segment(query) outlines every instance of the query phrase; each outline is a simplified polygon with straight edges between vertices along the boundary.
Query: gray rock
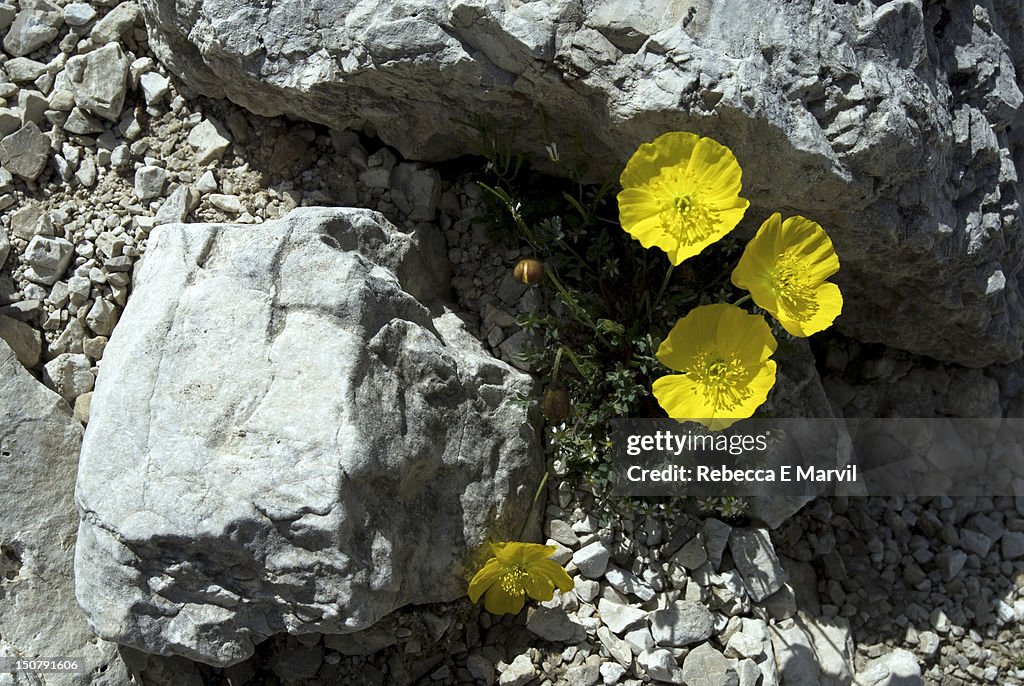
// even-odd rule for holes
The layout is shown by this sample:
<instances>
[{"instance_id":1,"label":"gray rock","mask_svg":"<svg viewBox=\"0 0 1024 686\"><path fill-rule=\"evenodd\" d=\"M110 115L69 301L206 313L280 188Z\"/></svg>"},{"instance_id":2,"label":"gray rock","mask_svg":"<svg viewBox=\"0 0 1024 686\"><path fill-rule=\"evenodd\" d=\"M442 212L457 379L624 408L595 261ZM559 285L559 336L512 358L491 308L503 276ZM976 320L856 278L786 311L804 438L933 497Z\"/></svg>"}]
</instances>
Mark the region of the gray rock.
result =
<instances>
[{"instance_id":1,"label":"gray rock","mask_svg":"<svg viewBox=\"0 0 1024 686\"><path fill-rule=\"evenodd\" d=\"M610 585L622 594L632 594L638 597L641 601L646 602L654 598L655 593L651 586L643 581L630 571L612 566L607 569L604 576Z\"/></svg>"},{"instance_id":2,"label":"gray rock","mask_svg":"<svg viewBox=\"0 0 1024 686\"><path fill-rule=\"evenodd\" d=\"M1016 531L1009 531L1004 533L1001 539L1001 555L1003 560L1013 560L1024 557L1024 533Z\"/></svg>"},{"instance_id":3,"label":"gray rock","mask_svg":"<svg viewBox=\"0 0 1024 686\"><path fill-rule=\"evenodd\" d=\"M432 169L426 169L414 163L402 162L395 167L391 173L392 199L401 211L408 215L412 221L434 221L440 197L441 181L438 172Z\"/></svg>"},{"instance_id":4,"label":"gray rock","mask_svg":"<svg viewBox=\"0 0 1024 686\"><path fill-rule=\"evenodd\" d=\"M17 14L17 9L14 5L4 2L0 4L0 31L7 29L13 22Z\"/></svg>"},{"instance_id":5,"label":"gray rock","mask_svg":"<svg viewBox=\"0 0 1024 686\"><path fill-rule=\"evenodd\" d=\"M443 245L425 224L413 235L400 232L374 211L305 208L263 225L172 224L155 228L122 321L106 346L83 448L77 499L91 517L82 522L77 543L76 585L80 602L99 635L155 654L182 656L223 667L249 657L255 643L275 633L347 633L367 628L401 605L449 601L464 596L463 555L486 541L515 535L527 514L543 468L539 437L529 409L505 401L532 386L530 378L493 359L442 304L434 254L444 255Z\"/></svg>"},{"instance_id":6,"label":"gray rock","mask_svg":"<svg viewBox=\"0 0 1024 686\"><path fill-rule=\"evenodd\" d=\"M693 570L705 564L708 560L708 555L703 542L703 534L698 534L684 545L671 559L672 562L688 570Z\"/></svg>"},{"instance_id":7,"label":"gray rock","mask_svg":"<svg viewBox=\"0 0 1024 686\"><path fill-rule=\"evenodd\" d=\"M670 608L653 612L650 616L651 633L656 643L661 646L682 647L705 640L711 636L714 630L714 617L704 605L686 600L675 602Z\"/></svg>"},{"instance_id":8,"label":"gray rock","mask_svg":"<svg viewBox=\"0 0 1024 686\"><path fill-rule=\"evenodd\" d=\"M596 579L604 576L610 557L610 551L604 542L597 540L579 549L573 554L572 561L577 567L582 575L591 579Z\"/></svg>"},{"instance_id":9,"label":"gray rock","mask_svg":"<svg viewBox=\"0 0 1024 686\"><path fill-rule=\"evenodd\" d=\"M568 641L573 637L577 626L561 607L552 608L541 606L531 612L526 626L529 631L547 641L558 641L563 642Z\"/></svg>"},{"instance_id":10,"label":"gray rock","mask_svg":"<svg viewBox=\"0 0 1024 686\"><path fill-rule=\"evenodd\" d=\"M0 444L4 456L0 463L0 482L10 489L0 514L0 577L3 581L4 602L0 603L0 652L28 659L39 657L74 656L83 661L81 673L65 676L53 682L74 686L110 686L131 681L112 644L95 639L76 603L72 573L74 541L78 518L73 498L82 428L73 416L70 406L31 376L4 342L0 340L0 414L4 419L4 432ZM101 668L106 670L104 677L92 677Z\"/></svg>"},{"instance_id":11,"label":"gray rock","mask_svg":"<svg viewBox=\"0 0 1024 686\"><path fill-rule=\"evenodd\" d=\"M537 671L528 654L520 654L512 661L498 679L499 686L524 686L532 681L537 675Z\"/></svg>"},{"instance_id":12,"label":"gray rock","mask_svg":"<svg viewBox=\"0 0 1024 686\"><path fill-rule=\"evenodd\" d=\"M987 556L992 547L993 543L992 539L982 533L968 529L962 528L959 533L961 548L969 553L975 553L979 558L983 559Z\"/></svg>"},{"instance_id":13,"label":"gray rock","mask_svg":"<svg viewBox=\"0 0 1024 686\"><path fill-rule=\"evenodd\" d=\"M4 137L0 142L0 164L11 173L29 181L35 180L45 167L50 151L50 140L39 128L36 123L30 121L16 131Z\"/></svg>"},{"instance_id":14,"label":"gray rock","mask_svg":"<svg viewBox=\"0 0 1024 686\"><path fill-rule=\"evenodd\" d=\"M598 602L598 613L603 623L615 634L619 634L647 619L647 612L637 607L614 602L602 597Z\"/></svg>"},{"instance_id":15,"label":"gray rock","mask_svg":"<svg viewBox=\"0 0 1024 686\"><path fill-rule=\"evenodd\" d=\"M90 413L92 392L88 392L80 395L75 399L73 408L76 419L84 425L87 425Z\"/></svg>"},{"instance_id":16,"label":"gray rock","mask_svg":"<svg viewBox=\"0 0 1024 686\"><path fill-rule=\"evenodd\" d=\"M220 194L210 194L207 198L213 207L229 215L239 215L243 210L241 201L236 195Z\"/></svg>"},{"instance_id":17,"label":"gray rock","mask_svg":"<svg viewBox=\"0 0 1024 686\"><path fill-rule=\"evenodd\" d=\"M15 109L7 108L0 108L0 136L6 136L18 130L22 125L20 114Z\"/></svg>"},{"instance_id":18,"label":"gray rock","mask_svg":"<svg viewBox=\"0 0 1024 686\"><path fill-rule=\"evenodd\" d=\"M721 564L722 558L732 530L731 526L719 520L712 518L707 518L703 524L703 543L710 563L713 569L717 570Z\"/></svg>"},{"instance_id":19,"label":"gray rock","mask_svg":"<svg viewBox=\"0 0 1024 686\"><path fill-rule=\"evenodd\" d=\"M769 626L780 682L784 685L820 684L820 686L849 686L853 678L852 661L853 646L848 622L841 618L814 618L800 613L795 617Z\"/></svg>"},{"instance_id":20,"label":"gray rock","mask_svg":"<svg viewBox=\"0 0 1024 686\"><path fill-rule=\"evenodd\" d=\"M924 686L920 665L914 655L908 651L901 649L896 649L887 654L870 661L865 667L863 671L857 673L854 680L854 686Z\"/></svg>"},{"instance_id":21,"label":"gray rock","mask_svg":"<svg viewBox=\"0 0 1024 686\"><path fill-rule=\"evenodd\" d=\"M102 132L104 128L103 124L97 119L88 114L78 107L74 107L71 111L63 126L64 130L70 133L85 135Z\"/></svg>"},{"instance_id":22,"label":"gray rock","mask_svg":"<svg viewBox=\"0 0 1024 686\"><path fill-rule=\"evenodd\" d=\"M288 114L340 129L368 125L407 159L438 160L473 152L474 136L464 137L455 121L486 117L498 132L517 131L510 145L533 159L563 172L573 165L547 163L546 144L585 140L593 175L615 175L639 143L671 130L697 131L731 146L743 166L744 195L752 201L746 233L778 207L816 219L829 231L843 260L838 280L845 292L844 311L836 326L856 337L975 367L1015 360L1024 352L1024 305L1018 281L1024 242L1004 239L1016 231L1020 180L1014 162L1023 134L1015 124L1023 101L1014 66L1024 60L1024 42L1000 37L1015 34L1019 14L1014 3L941 5L912 2L867 3L757 0L695 3L603 1L583 4L429 0L355 1L342 7L330 0L273 2L244 9L196 0L153 0L144 4L152 45L163 63L199 93L231 99L264 116Z\"/></svg>"},{"instance_id":23,"label":"gray rock","mask_svg":"<svg viewBox=\"0 0 1024 686\"><path fill-rule=\"evenodd\" d=\"M42 47L56 38L63 23L63 16L60 8L44 0L39 0L30 4L22 5L23 9L17 14L4 39L3 44L5 51L15 57L24 56Z\"/></svg>"},{"instance_id":24,"label":"gray rock","mask_svg":"<svg viewBox=\"0 0 1024 686\"><path fill-rule=\"evenodd\" d=\"M217 121L212 119L204 119L190 131L187 142L195 151L196 159L199 164L206 164L220 158L230 145L231 141L230 133Z\"/></svg>"},{"instance_id":25,"label":"gray rock","mask_svg":"<svg viewBox=\"0 0 1024 686\"><path fill-rule=\"evenodd\" d=\"M4 69L11 81L17 83L32 82L46 71L46 65L42 63L22 57L18 57L7 61L4 65Z\"/></svg>"},{"instance_id":26,"label":"gray rock","mask_svg":"<svg viewBox=\"0 0 1024 686\"><path fill-rule=\"evenodd\" d=\"M142 166L136 171L134 179L134 187L136 196L142 200L148 200L161 196L167 175L166 170L161 167L155 166Z\"/></svg>"},{"instance_id":27,"label":"gray rock","mask_svg":"<svg viewBox=\"0 0 1024 686\"><path fill-rule=\"evenodd\" d=\"M644 668L651 679L665 683L678 684L684 684L682 671L678 666L672 652L666 649L658 649L641 653L637 658L637 663Z\"/></svg>"},{"instance_id":28,"label":"gray rock","mask_svg":"<svg viewBox=\"0 0 1024 686\"><path fill-rule=\"evenodd\" d=\"M198 193L187 185L179 185L169 196L157 212L154 221L154 225L160 225L168 223L179 223L184 222L194 208L198 205L199 199Z\"/></svg>"},{"instance_id":29,"label":"gray rock","mask_svg":"<svg viewBox=\"0 0 1024 686\"><path fill-rule=\"evenodd\" d=\"M566 686L595 686L601 678L600 667L600 659L598 656L592 656L588 660L586 664L578 665L569 668L564 675L564 682ZM592 660L597 657L597 662Z\"/></svg>"},{"instance_id":30,"label":"gray rock","mask_svg":"<svg viewBox=\"0 0 1024 686\"><path fill-rule=\"evenodd\" d=\"M767 529L762 528L734 529L729 542L734 561L749 595L755 602L759 602L779 590L788 578L776 554Z\"/></svg>"},{"instance_id":31,"label":"gray rock","mask_svg":"<svg viewBox=\"0 0 1024 686\"><path fill-rule=\"evenodd\" d=\"M689 652L684 659L682 670L684 683L688 686L739 686L739 678L736 668L738 660L725 658L720 652L707 643L703 643Z\"/></svg>"},{"instance_id":32,"label":"gray rock","mask_svg":"<svg viewBox=\"0 0 1024 686\"><path fill-rule=\"evenodd\" d=\"M36 235L31 240L26 248L23 258L31 269L25 273L27 279L50 286L59 279L67 268L74 254L74 245L65 239L47 236Z\"/></svg>"},{"instance_id":33,"label":"gray rock","mask_svg":"<svg viewBox=\"0 0 1024 686\"><path fill-rule=\"evenodd\" d=\"M118 321L118 317L117 308L104 298L97 298L88 312L86 316L86 323L92 331L101 336L109 336L112 332Z\"/></svg>"},{"instance_id":34,"label":"gray rock","mask_svg":"<svg viewBox=\"0 0 1024 686\"><path fill-rule=\"evenodd\" d=\"M83 55L77 55L68 59L65 70L69 82L74 93L75 101L78 106L98 116L111 121L117 121L123 106L127 87L130 62L118 43L109 43L103 47Z\"/></svg>"},{"instance_id":35,"label":"gray rock","mask_svg":"<svg viewBox=\"0 0 1024 686\"><path fill-rule=\"evenodd\" d=\"M10 243L6 231L0 231L0 269L3 266L10 252Z\"/></svg>"},{"instance_id":36,"label":"gray rock","mask_svg":"<svg viewBox=\"0 0 1024 686\"><path fill-rule=\"evenodd\" d=\"M157 104L168 94L170 83L168 78L156 72L148 72L141 75L139 79L139 84L147 105L151 106Z\"/></svg>"},{"instance_id":37,"label":"gray rock","mask_svg":"<svg viewBox=\"0 0 1024 686\"><path fill-rule=\"evenodd\" d=\"M137 2L122 2L117 5L95 24L90 34L91 41L98 46L118 41L126 32L130 30L141 17L141 12Z\"/></svg>"},{"instance_id":38,"label":"gray rock","mask_svg":"<svg viewBox=\"0 0 1024 686\"><path fill-rule=\"evenodd\" d=\"M96 11L89 3L81 2L74 2L66 5L63 10L64 16L64 22L70 26L82 26L86 25L96 17Z\"/></svg>"},{"instance_id":39,"label":"gray rock","mask_svg":"<svg viewBox=\"0 0 1024 686\"><path fill-rule=\"evenodd\" d=\"M615 636L607 626L600 626L597 631L598 638L601 643L608 651L611 656L621 665L628 668L632 663L633 654L630 643Z\"/></svg>"},{"instance_id":40,"label":"gray rock","mask_svg":"<svg viewBox=\"0 0 1024 686\"><path fill-rule=\"evenodd\" d=\"M0 314L0 338L12 349L23 366L29 369L33 369L39 363L42 350L42 337L39 330L15 319Z\"/></svg>"},{"instance_id":41,"label":"gray rock","mask_svg":"<svg viewBox=\"0 0 1024 686\"><path fill-rule=\"evenodd\" d=\"M92 390L95 382L95 377L91 369L91 363L85 355L81 354L64 353L59 355L44 365L43 379L45 383L64 398L68 403L73 405L77 397Z\"/></svg>"}]
</instances>

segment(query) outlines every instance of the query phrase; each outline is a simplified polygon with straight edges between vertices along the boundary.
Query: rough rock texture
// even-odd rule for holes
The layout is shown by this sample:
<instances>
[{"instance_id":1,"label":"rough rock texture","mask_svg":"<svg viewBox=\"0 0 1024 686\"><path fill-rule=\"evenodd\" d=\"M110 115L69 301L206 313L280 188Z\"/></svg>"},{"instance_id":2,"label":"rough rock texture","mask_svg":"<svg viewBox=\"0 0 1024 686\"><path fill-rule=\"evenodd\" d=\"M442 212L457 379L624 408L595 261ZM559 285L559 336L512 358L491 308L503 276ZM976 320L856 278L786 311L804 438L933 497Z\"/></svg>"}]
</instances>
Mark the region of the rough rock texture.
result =
<instances>
[{"instance_id":1,"label":"rough rock texture","mask_svg":"<svg viewBox=\"0 0 1024 686\"><path fill-rule=\"evenodd\" d=\"M555 0L521 3L492 0L397 0L385 4L356 0L211 3L198 0L143 0L153 48L168 67L205 95L225 96L263 115L292 114L340 128L367 124L410 159L441 159L471 150L452 120L489 116L498 132L515 131L515 145L543 161L545 144L583 135L593 169L615 173L638 144L668 130L695 130L731 146L744 168L744 190L754 203L747 219L751 230L771 211L812 216L831 232L844 267L838 277L847 297L841 326L857 337L972 366L1020 358L1024 339L1019 221L1022 94L1016 83L1024 53L1019 3L1003 0L974 3L830 3L759 0L648 0L644 2Z\"/></svg>"},{"instance_id":2,"label":"rough rock texture","mask_svg":"<svg viewBox=\"0 0 1024 686\"><path fill-rule=\"evenodd\" d=\"M118 686L129 682L124 666L117 656L115 644L96 640L76 602L72 575L73 549L78 519L72 497L82 430L65 401L38 382L23 367L7 344L0 340L0 465L0 490L3 494L3 506L0 510L0 656L26 658L71 656L83 659L81 674L47 675L46 683L74 685ZM3 683L34 684L45 682L32 680L23 681L24 672Z\"/></svg>"},{"instance_id":3,"label":"rough rock texture","mask_svg":"<svg viewBox=\"0 0 1024 686\"><path fill-rule=\"evenodd\" d=\"M516 536L542 474L539 439L525 407L509 401L530 388L530 378L489 356L437 300L446 276L431 260L438 250L429 233L403 234L376 213L362 209L298 209L283 219L258 226L172 223L155 229L132 297L104 353L82 454L77 496L82 515L76 561L77 595L98 634L149 653L181 656L222 667L250 656L254 644L275 633L343 633L362 630L403 604L448 601L465 594L466 552L490 537Z\"/></svg>"}]
</instances>

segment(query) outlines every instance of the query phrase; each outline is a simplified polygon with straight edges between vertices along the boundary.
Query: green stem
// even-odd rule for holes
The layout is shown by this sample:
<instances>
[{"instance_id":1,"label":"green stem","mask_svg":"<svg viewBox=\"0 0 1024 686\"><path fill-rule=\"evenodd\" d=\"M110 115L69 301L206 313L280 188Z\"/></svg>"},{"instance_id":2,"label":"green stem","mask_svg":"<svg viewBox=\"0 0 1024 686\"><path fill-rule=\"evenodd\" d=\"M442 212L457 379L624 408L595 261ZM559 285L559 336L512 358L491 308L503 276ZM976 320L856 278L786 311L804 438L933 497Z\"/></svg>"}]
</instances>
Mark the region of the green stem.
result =
<instances>
[{"instance_id":1,"label":"green stem","mask_svg":"<svg viewBox=\"0 0 1024 686\"><path fill-rule=\"evenodd\" d=\"M544 488L547 482L549 474L546 470L536 491L525 519L515 540L521 541L532 512L535 507Z\"/></svg>"},{"instance_id":2,"label":"green stem","mask_svg":"<svg viewBox=\"0 0 1024 686\"><path fill-rule=\"evenodd\" d=\"M657 308L660 303L663 296L666 291L672 275L675 268L675 264L670 264L657 295L653 302L650 312L653 318L653 313Z\"/></svg>"},{"instance_id":3,"label":"green stem","mask_svg":"<svg viewBox=\"0 0 1024 686\"><path fill-rule=\"evenodd\" d=\"M561 283L552 270L548 269L545 274L559 292L576 317L583 323L591 328L606 348L611 348L608 342L598 328L596 324L584 308L577 303L575 298L571 294Z\"/></svg>"},{"instance_id":4,"label":"green stem","mask_svg":"<svg viewBox=\"0 0 1024 686\"><path fill-rule=\"evenodd\" d=\"M736 306L738 306L750 300L751 300L751 296L748 292L748 294L744 296L739 299L734 303L732 303Z\"/></svg>"}]
</instances>

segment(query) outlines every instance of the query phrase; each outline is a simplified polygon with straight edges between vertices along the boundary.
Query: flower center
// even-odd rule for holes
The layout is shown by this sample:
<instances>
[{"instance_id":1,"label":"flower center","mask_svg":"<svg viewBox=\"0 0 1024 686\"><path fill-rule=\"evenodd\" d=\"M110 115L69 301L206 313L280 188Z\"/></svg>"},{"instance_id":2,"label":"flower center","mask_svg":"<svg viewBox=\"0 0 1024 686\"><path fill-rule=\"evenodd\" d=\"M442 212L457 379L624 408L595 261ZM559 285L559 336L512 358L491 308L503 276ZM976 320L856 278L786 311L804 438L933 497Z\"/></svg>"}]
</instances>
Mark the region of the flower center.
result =
<instances>
[{"instance_id":1,"label":"flower center","mask_svg":"<svg viewBox=\"0 0 1024 686\"><path fill-rule=\"evenodd\" d=\"M517 564L510 565L502 577L500 583L503 591L512 597L519 597L524 595L525 591L525 586L523 581L528 575L527 569Z\"/></svg>"},{"instance_id":2,"label":"flower center","mask_svg":"<svg viewBox=\"0 0 1024 686\"><path fill-rule=\"evenodd\" d=\"M681 243L688 244L702 241L714 233L715 229L712 219L712 212L701 201L695 190L692 176L683 170L676 168L666 168L651 182L656 195L661 199L659 217L666 233L676 236Z\"/></svg>"},{"instance_id":3,"label":"flower center","mask_svg":"<svg viewBox=\"0 0 1024 686\"><path fill-rule=\"evenodd\" d=\"M783 253L777 260L771 270L769 276L772 288L776 294L792 315L799 320L804 321L811 319L818 309L818 305L815 298L815 291L806 270L801 268L803 263L798 255L791 249Z\"/></svg>"},{"instance_id":4,"label":"flower center","mask_svg":"<svg viewBox=\"0 0 1024 686\"><path fill-rule=\"evenodd\" d=\"M740 404L751 394L745 382L749 373L735 352L726 359L720 355L705 351L698 354L693 365L687 370L688 374L697 384L702 391L707 404L717 410L729 410Z\"/></svg>"}]
</instances>

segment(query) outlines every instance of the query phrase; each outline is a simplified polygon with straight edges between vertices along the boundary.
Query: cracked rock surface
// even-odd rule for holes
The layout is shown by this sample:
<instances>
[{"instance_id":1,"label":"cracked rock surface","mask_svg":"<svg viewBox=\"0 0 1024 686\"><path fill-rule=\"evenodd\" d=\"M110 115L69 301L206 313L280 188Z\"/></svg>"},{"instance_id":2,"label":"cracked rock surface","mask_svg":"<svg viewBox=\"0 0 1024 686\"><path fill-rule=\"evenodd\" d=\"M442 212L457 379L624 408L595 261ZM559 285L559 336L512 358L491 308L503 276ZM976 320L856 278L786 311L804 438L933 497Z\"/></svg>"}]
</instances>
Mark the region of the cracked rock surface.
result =
<instances>
[{"instance_id":1,"label":"cracked rock surface","mask_svg":"<svg viewBox=\"0 0 1024 686\"><path fill-rule=\"evenodd\" d=\"M364 210L311 208L262 225L172 224L158 228L151 239L133 296L104 354L81 457L77 495L83 518L78 537L75 572L77 596L98 635L150 653L181 656L222 667L250 657L254 644L276 633L345 633L365 629L404 604L451 601L465 594L466 551L480 545L487 534L519 532L542 472L540 444L525 407L505 401L530 388L530 378L487 354L437 298L442 292L429 261L430 236L401 233L377 213Z\"/></svg>"},{"instance_id":2,"label":"cracked rock surface","mask_svg":"<svg viewBox=\"0 0 1024 686\"><path fill-rule=\"evenodd\" d=\"M733 149L744 170L744 193L752 202L747 232L772 211L810 216L828 229L844 267L837 277L847 300L840 326L855 337L974 367L1017 360L1024 349L1024 305L1020 294L1021 108L1024 98L1017 84L1024 53L1019 3L1001 0L974 3L866 2L655 0L542 0L524 3L484 0L398 0L386 3L352 0L213 3L196 0L146 0L142 3L153 49L167 67L200 93L229 99L265 116L287 114L339 128L369 127L408 159L439 160L472 151L457 122L480 116L516 148L543 162L553 142L568 152L574 139L584 140L592 172L615 175L638 144L675 129L713 136Z\"/></svg>"}]
</instances>

